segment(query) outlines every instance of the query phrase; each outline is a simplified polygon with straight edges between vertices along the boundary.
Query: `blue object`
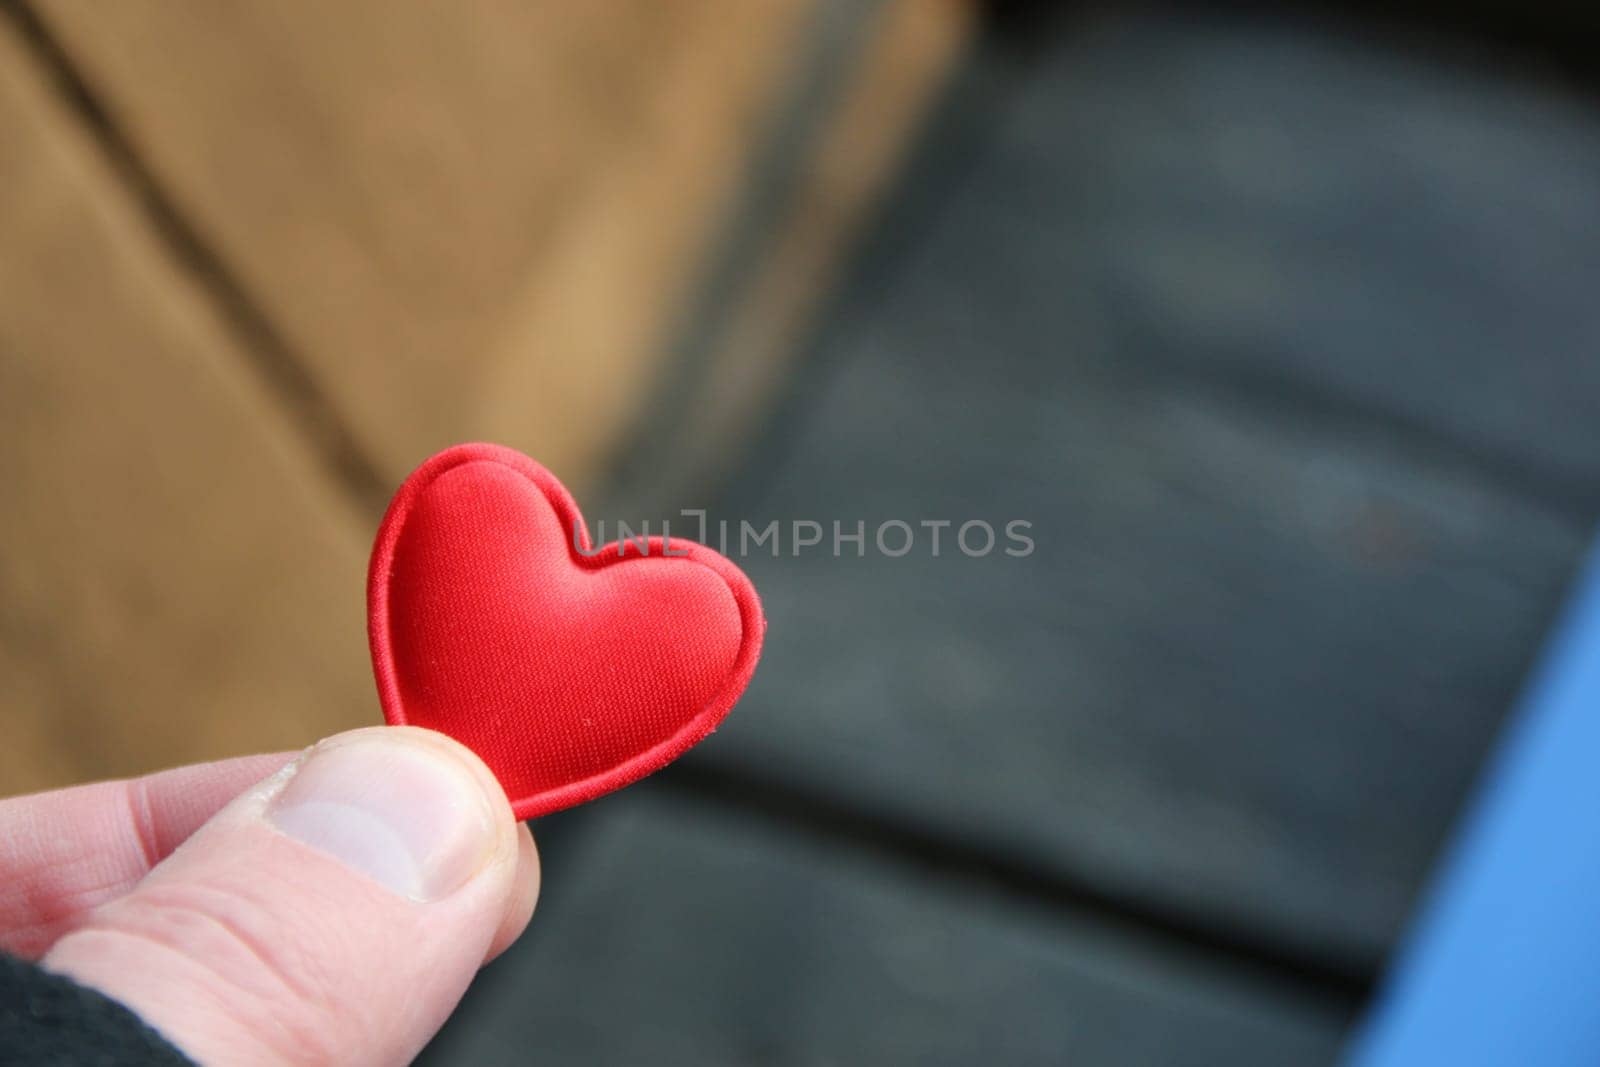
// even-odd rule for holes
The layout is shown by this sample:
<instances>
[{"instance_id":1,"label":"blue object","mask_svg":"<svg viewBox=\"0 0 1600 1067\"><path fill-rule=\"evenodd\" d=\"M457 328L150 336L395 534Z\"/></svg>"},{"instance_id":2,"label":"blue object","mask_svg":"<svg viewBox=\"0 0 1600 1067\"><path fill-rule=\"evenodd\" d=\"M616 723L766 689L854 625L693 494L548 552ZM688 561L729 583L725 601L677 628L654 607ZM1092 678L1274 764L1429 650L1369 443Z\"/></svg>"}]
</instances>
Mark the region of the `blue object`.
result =
<instances>
[{"instance_id":1,"label":"blue object","mask_svg":"<svg viewBox=\"0 0 1600 1067\"><path fill-rule=\"evenodd\" d=\"M1515 1065L1594 1067L1600 1064L1600 554L1597 549L1565 618L1494 758L1489 772L1370 1016L1349 1051L1345 1067L1467 1067Z\"/></svg>"}]
</instances>

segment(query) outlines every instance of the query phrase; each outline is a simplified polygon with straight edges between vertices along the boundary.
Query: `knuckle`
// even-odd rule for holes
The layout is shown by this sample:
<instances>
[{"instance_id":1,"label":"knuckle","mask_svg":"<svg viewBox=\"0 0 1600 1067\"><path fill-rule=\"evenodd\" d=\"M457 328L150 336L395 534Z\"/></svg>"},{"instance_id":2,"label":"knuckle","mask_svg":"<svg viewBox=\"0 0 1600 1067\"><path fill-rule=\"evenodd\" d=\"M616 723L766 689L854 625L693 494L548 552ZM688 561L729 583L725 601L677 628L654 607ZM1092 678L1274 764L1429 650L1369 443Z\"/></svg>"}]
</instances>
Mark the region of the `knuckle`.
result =
<instances>
[{"instance_id":1,"label":"knuckle","mask_svg":"<svg viewBox=\"0 0 1600 1067\"><path fill-rule=\"evenodd\" d=\"M175 882L164 884L147 883L140 892L102 910L92 923L102 934L136 938L180 956L196 970L212 1001L255 1039L267 1043L286 1063L328 1063L335 1058L330 1036L339 1032L338 984L318 953L306 950L304 937L286 929L283 917L263 896L247 887Z\"/></svg>"}]
</instances>

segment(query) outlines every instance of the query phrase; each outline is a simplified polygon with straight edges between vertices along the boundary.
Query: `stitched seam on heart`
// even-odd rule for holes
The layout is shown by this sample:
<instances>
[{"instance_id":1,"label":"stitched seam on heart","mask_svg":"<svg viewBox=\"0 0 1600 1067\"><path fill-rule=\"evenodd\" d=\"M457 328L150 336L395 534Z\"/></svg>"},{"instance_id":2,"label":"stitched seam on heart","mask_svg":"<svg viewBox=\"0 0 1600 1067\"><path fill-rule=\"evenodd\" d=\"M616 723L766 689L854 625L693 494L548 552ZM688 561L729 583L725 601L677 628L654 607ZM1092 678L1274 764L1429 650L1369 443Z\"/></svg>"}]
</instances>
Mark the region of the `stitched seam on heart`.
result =
<instances>
[{"instance_id":1,"label":"stitched seam on heart","mask_svg":"<svg viewBox=\"0 0 1600 1067\"><path fill-rule=\"evenodd\" d=\"M598 774L526 797L511 798L513 811L518 819L528 819L590 800L655 772L709 735L732 708L752 677L764 635L765 621L752 583L733 563L706 545L678 538L649 537L645 555L623 556L621 541L608 543L594 554L590 534L574 498L548 470L517 451L487 442L457 445L428 459L403 482L381 523L368 573L369 646L384 719L392 725L407 725L390 635L389 590L395 553L411 511L435 480L449 472L474 463L488 463L514 471L532 484L556 512L564 531L576 527L581 536L581 549L566 539L569 559L583 569L596 570L623 565L633 559L662 558L669 548L674 558L711 570L730 592L740 616L740 642L726 682L703 708L670 737Z\"/></svg>"}]
</instances>

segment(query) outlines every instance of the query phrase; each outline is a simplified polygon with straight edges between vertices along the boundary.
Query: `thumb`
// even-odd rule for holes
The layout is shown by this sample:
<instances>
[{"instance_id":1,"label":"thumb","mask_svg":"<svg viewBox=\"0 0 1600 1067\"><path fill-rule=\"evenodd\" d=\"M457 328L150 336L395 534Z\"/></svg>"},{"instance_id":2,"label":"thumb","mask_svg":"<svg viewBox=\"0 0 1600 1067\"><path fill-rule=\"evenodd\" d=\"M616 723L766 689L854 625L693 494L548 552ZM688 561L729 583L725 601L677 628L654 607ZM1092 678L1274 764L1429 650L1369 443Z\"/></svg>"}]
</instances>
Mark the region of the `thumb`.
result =
<instances>
[{"instance_id":1,"label":"thumb","mask_svg":"<svg viewBox=\"0 0 1600 1067\"><path fill-rule=\"evenodd\" d=\"M387 1064L408 1062L446 1019L481 964L522 931L537 895L538 868L531 837L514 819L499 784L476 756L442 735L414 728L381 727L335 736L231 802L126 895L102 907L52 947L43 964L124 1002L193 1058L205 1064Z\"/></svg>"}]
</instances>

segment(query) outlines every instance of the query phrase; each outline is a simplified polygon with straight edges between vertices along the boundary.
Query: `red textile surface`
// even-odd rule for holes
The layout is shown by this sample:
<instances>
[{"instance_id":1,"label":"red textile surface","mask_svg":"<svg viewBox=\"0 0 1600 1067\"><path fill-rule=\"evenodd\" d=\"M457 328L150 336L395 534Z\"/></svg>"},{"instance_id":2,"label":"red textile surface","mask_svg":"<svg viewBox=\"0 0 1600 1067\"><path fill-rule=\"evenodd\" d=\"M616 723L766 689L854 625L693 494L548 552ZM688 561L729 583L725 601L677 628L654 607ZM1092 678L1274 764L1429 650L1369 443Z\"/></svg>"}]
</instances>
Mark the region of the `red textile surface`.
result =
<instances>
[{"instance_id":1,"label":"red textile surface","mask_svg":"<svg viewBox=\"0 0 1600 1067\"><path fill-rule=\"evenodd\" d=\"M731 709L755 669L765 625L753 586L734 564L698 542L651 537L643 557L637 540L593 549L575 502L554 476L523 454L491 444L464 444L445 450L421 465L399 489L379 529L368 578L369 640L385 720L431 728L455 737L479 754L502 782L518 818L531 818L590 800L657 770L706 736Z\"/></svg>"}]
</instances>

